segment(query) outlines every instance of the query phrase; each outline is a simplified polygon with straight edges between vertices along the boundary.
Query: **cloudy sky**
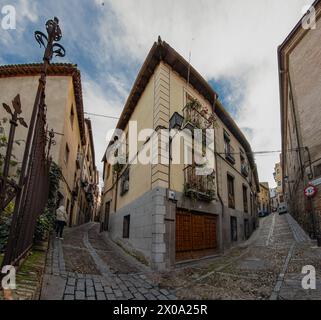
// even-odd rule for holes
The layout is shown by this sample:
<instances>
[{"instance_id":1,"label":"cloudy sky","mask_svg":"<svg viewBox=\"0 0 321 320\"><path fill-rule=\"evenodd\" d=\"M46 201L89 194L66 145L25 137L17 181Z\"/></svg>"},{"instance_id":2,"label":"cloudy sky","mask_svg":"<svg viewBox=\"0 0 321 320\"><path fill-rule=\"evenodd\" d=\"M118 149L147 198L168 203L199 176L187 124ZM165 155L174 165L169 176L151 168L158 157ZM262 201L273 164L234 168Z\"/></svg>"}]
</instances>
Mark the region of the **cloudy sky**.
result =
<instances>
[{"instance_id":1,"label":"cloudy sky","mask_svg":"<svg viewBox=\"0 0 321 320\"><path fill-rule=\"evenodd\" d=\"M42 53L33 38L33 32L38 29L43 31L46 20L55 16L59 17L63 35L62 43L68 52L63 62L76 63L82 72L85 111L114 116L119 116L137 74L149 50L159 35L188 60L190 50L192 56L191 63L210 83L219 94L221 99L249 140L254 151L281 150L277 58L277 46L281 44L302 15L304 7L311 4L312 0L144 0L49 0L45 1L19 0L0 0L0 10L5 5L12 4L16 9L16 30L0 30L0 64L15 64L41 61ZM93 124L97 163L101 170L101 159L106 147L106 136L107 130L114 127L118 121L91 116ZM274 163L278 161L278 153L256 156L261 181L268 181L274 186L273 175Z\"/></svg>"}]
</instances>

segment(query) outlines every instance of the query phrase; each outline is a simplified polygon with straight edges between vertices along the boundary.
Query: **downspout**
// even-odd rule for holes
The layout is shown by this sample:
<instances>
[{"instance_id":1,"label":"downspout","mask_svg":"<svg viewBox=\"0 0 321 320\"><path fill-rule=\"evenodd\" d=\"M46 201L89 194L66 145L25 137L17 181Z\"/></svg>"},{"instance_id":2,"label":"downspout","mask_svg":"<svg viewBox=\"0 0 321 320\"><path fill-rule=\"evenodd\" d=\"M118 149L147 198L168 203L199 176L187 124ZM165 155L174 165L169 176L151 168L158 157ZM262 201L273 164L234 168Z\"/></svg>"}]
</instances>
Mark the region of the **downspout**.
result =
<instances>
[{"instance_id":1,"label":"downspout","mask_svg":"<svg viewBox=\"0 0 321 320\"><path fill-rule=\"evenodd\" d=\"M286 71L289 83L291 99L292 100L291 103L293 113L297 139L298 145L299 158L300 162L301 176L304 180L305 173L304 175L304 166L302 160L302 148L301 146L299 133L298 126L297 112L296 111L294 98L293 94L293 90L292 83L290 75L289 70ZM285 152L288 150L284 150Z\"/></svg>"},{"instance_id":2,"label":"downspout","mask_svg":"<svg viewBox=\"0 0 321 320\"><path fill-rule=\"evenodd\" d=\"M169 172L168 177L168 189L171 190L171 162L172 152L171 154L172 140L170 136L169 137L169 159L168 174Z\"/></svg>"},{"instance_id":3,"label":"downspout","mask_svg":"<svg viewBox=\"0 0 321 320\"><path fill-rule=\"evenodd\" d=\"M117 205L118 189L119 175L118 171L116 177L116 182L115 195L114 210L115 214L117 210Z\"/></svg>"},{"instance_id":4,"label":"downspout","mask_svg":"<svg viewBox=\"0 0 321 320\"><path fill-rule=\"evenodd\" d=\"M224 203L220 194L219 188L218 177L218 155L216 151L217 150L216 148L217 144L216 141L215 124L214 127L214 148L215 162L216 178L217 192L218 198L220 202L222 210L221 215L219 220L219 224L220 232L219 230L220 244L220 250L223 255L224 253L223 234L223 219L225 210ZM215 113L216 100L216 96L215 95L214 100L213 113Z\"/></svg>"},{"instance_id":5,"label":"downspout","mask_svg":"<svg viewBox=\"0 0 321 320\"><path fill-rule=\"evenodd\" d=\"M312 180L314 177L312 166L311 157L311 155L309 147L305 147L305 150L308 155L308 159L309 165L310 174L308 176L309 180Z\"/></svg>"}]
</instances>

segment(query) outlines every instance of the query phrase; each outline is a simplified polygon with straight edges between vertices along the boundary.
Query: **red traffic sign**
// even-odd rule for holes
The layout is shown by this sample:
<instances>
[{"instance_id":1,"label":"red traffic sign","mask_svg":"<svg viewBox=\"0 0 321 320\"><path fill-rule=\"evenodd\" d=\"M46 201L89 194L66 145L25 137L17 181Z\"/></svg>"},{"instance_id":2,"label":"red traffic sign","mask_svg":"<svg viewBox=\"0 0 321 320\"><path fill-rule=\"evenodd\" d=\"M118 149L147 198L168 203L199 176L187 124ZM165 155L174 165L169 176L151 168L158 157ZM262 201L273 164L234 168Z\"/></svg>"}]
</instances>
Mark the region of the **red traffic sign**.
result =
<instances>
[{"instance_id":1,"label":"red traffic sign","mask_svg":"<svg viewBox=\"0 0 321 320\"><path fill-rule=\"evenodd\" d=\"M316 195L317 191L317 188L315 186L311 185L310 185L304 189L304 193L307 198L312 198Z\"/></svg>"}]
</instances>

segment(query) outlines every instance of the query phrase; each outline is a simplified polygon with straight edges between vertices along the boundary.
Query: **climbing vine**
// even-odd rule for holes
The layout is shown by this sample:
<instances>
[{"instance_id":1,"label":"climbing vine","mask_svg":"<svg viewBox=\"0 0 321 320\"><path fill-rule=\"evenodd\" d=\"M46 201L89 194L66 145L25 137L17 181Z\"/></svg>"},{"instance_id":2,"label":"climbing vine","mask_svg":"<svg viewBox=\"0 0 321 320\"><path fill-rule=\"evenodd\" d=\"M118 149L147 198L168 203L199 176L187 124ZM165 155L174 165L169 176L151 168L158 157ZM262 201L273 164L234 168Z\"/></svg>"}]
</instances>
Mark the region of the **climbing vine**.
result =
<instances>
[{"instance_id":1,"label":"climbing vine","mask_svg":"<svg viewBox=\"0 0 321 320\"><path fill-rule=\"evenodd\" d=\"M12 201L5 209L3 212L0 212L0 252L4 251L6 246L10 230L10 227L12 219L12 214L15 206ZM5 133L4 126L8 121L7 117L0 119L0 177L3 173L3 166L5 158L6 151L7 149L8 139ZM13 168L17 166L18 162L17 163L16 158L12 153L10 164L10 168ZM16 170L16 174L12 176L9 176L9 178L15 178L19 175L19 170ZM15 141L16 144L19 144L19 141Z\"/></svg>"},{"instance_id":2,"label":"climbing vine","mask_svg":"<svg viewBox=\"0 0 321 320\"><path fill-rule=\"evenodd\" d=\"M39 216L37 222L35 232L35 240L47 240L51 231L52 231L55 225L55 213L57 201L59 186L60 181L62 177L61 171L59 167L56 163L52 162L49 173L49 187L48 202L43 214Z\"/></svg>"}]
</instances>

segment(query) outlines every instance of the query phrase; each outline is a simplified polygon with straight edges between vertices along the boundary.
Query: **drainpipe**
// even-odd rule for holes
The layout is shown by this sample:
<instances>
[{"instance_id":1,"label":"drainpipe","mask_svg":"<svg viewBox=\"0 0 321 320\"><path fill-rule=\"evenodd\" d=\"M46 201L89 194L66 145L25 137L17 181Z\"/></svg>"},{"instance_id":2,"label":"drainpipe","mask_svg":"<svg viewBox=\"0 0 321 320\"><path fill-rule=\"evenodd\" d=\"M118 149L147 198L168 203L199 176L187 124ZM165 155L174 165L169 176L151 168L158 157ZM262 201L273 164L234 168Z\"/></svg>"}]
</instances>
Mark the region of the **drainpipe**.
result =
<instances>
[{"instance_id":1,"label":"drainpipe","mask_svg":"<svg viewBox=\"0 0 321 320\"><path fill-rule=\"evenodd\" d=\"M216 178L217 192L218 198L220 202L222 210L219 221L219 226L220 232L219 230L220 245L220 249L222 254L224 254L223 234L223 219L225 210L224 203L221 196L219 191L218 174L218 155L216 151L216 140L215 125L214 128L214 148L215 162ZM216 97L214 97L213 113L215 113L216 99Z\"/></svg>"},{"instance_id":2,"label":"drainpipe","mask_svg":"<svg viewBox=\"0 0 321 320\"><path fill-rule=\"evenodd\" d=\"M318 247L321 247L321 236L319 219L317 217L314 206L313 199L309 199L309 200L311 208L313 224L313 227L315 235L317 242ZM310 173L308 176L308 179L311 180L315 177L314 176L312 168L311 156L310 151L308 147L305 147L305 150L308 155L308 158Z\"/></svg>"},{"instance_id":3,"label":"drainpipe","mask_svg":"<svg viewBox=\"0 0 321 320\"><path fill-rule=\"evenodd\" d=\"M115 195L114 210L115 214L117 210L117 206L118 190L119 174L118 172L117 172L116 178L116 182Z\"/></svg>"},{"instance_id":4,"label":"drainpipe","mask_svg":"<svg viewBox=\"0 0 321 320\"><path fill-rule=\"evenodd\" d=\"M308 159L309 165L310 174L308 176L309 180L312 180L314 176L312 167L311 156L310 152L309 147L305 147L305 150L308 155Z\"/></svg>"},{"instance_id":5,"label":"drainpipe","mask_svg":"<svg viewBox=\"0 0 321 320\"><path fill-rule=\"evenodd\" d=\"M304 179L305 174L304 173L304 165L302 159L302 150L299 132L297 114L294 98L293 91L292 83L289 70L286 71L287 75L290 89L291 100L293 101L291 103L294 120L296 135L298 146L299 158L300 162L300 166L302 179Z\"/></svg>"},{"instance_id":6,"label":"drainpipe","mask_svg":"<svg viewBox=\"0 0 321 320\"><path fill-rule=\"evenodd\" d=\"M311 158L310 151L308 147L301 147L300 142L299 130L297 115L296 111L292 85L291 79L289 70L287 73L290 88L290 92L292 100L292 103L291 103L293 111L296 132L298 145L298 150L299 154L300 164L302 179L305 185L309 182L310 178L313 178L313 174L311 162ZM309 205L311 210L313 221L313 227L318 246L321 247L321 241L320 228L319 224L316 220L315 210L313 205L313 201L311 198L309 201ZM303 150L308 153L308 158L310 169L310 173L308 179L307 179L305 170L306 168L306 162L302 160L302 150Z\"/></svg>"}]
</instances>

